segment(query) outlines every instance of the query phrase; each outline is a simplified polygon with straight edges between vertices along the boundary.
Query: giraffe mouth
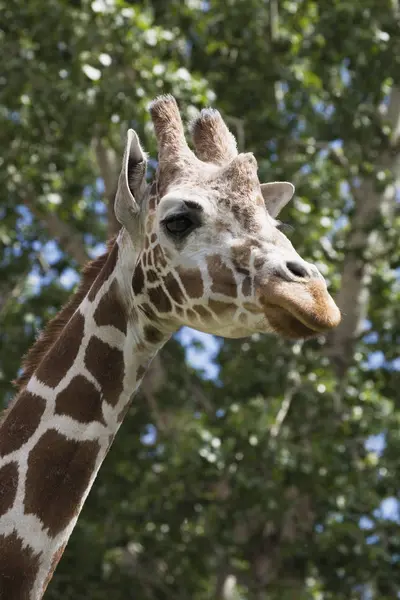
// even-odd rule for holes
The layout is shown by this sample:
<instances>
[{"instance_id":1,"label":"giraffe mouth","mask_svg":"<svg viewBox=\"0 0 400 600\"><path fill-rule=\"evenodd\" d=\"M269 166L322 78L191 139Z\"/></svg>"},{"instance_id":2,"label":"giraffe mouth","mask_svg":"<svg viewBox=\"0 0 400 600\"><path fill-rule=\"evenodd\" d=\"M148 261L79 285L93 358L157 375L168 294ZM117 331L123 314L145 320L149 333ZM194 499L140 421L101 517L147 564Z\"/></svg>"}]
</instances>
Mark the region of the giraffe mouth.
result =
<instances>
[{"instance_id":1,"label":"giraffe mouth","mask_svg":"<svg viewBox=\"0 0 400 600\"><path fill-rule=\"evenodd\" d=\"M307 325L302 321L287 310L276 305L270 304L264 304L265 312L269 323L275 332L283 337L294 340L301 339L308 339L317 336L320 332Z\"/></svg>"},{"instance_id":2,"label":"giraffe mouth","mask_svg":"<svg viewBox=\"0 0 400 600\"><path fill-rule=\"evenodd\" d=\"M307 283L280 281L275 281L269 284L265 294L260 299L269 322L276 332L285 337L292 339L310 338L320 334L326 333L337 326L341 319L340 311L330 295L323 280L312 280Z\"/></svg>"}]
</instances>

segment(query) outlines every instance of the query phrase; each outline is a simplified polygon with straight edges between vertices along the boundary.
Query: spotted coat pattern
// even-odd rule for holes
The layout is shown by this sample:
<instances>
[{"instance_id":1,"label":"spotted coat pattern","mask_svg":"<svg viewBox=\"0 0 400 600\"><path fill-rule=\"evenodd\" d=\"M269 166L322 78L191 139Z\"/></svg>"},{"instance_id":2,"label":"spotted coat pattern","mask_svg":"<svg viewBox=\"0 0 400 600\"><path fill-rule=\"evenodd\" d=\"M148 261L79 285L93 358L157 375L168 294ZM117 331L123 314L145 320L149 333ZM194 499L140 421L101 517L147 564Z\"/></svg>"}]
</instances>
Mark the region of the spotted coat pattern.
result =
<instances>
[{"instance_id":1,"label":"spotted coat pattern","mask_svg":"<svg viewBox=\"0 0 400 600\"><path fill-rule=\"evenodd\" d=\"M0 600L32 600L41 597L62 553L93 480L125 413L132 394L138 386L152 357L165 339L157 330L144 329L143 341L135 344L141 348L137 352L128 335L127 315L119 294L115 270L118 258L118 242L109 253L109 258L87 295L53 345L51 353L46 355L5 416L0 429Z\"/></svg>"}]
</instances>

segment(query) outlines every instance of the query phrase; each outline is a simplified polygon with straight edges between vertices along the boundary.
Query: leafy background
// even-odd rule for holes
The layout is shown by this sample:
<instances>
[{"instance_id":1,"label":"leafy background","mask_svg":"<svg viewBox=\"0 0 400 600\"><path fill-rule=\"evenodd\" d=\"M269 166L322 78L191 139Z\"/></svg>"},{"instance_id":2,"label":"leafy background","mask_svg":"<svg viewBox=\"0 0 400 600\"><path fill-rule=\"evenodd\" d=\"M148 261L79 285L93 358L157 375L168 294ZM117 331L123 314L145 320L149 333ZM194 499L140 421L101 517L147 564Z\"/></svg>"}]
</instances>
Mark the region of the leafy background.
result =
<instances>
[{"instance_id":1,"label":"leafy background","mask_svg":"<svg viewBox=\"0 0 400 600\"><path fill-rule=\"evenodd\" d=\"M296 183L296 197L282 216L295 227L290 236L301 254L319 265L344 313L343 323L333 335L300 345L265 336L229 342L183 329L156 360L103 466L45 598L52 600L107 599L164 600L386 600L400 598L399 462L400 448L400 245L399 241L400 119L400 9L397 0L214 0L155 0L128 2L117 0L0 0L0 121L0 395L5 406L14 393L10 382L19 370L20 359L48 318L60 308L79 278L79 270L88 257L97 255L117 226L111 211L124 136L129 125L137 130L146 148L155 158L155 144L147 110L148 102L158 93L173 92L188 119L202 106L217 105L243 148L256 152L262 180L286 179Z\"/></svg>"}]
</instances>

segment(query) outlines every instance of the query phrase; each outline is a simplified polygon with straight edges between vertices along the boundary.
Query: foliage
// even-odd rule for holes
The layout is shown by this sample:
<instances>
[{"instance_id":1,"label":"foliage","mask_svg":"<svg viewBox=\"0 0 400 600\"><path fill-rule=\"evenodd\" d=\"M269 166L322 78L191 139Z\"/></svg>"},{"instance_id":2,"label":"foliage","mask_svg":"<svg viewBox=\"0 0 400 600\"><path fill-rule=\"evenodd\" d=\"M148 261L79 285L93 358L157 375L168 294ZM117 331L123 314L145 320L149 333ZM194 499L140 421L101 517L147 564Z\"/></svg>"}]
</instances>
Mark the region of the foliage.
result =
<instances>
[{"instance_id":1,"label":"foliage","mask_svg":"<svg viewBox=\"0 0 400 600\"><path fill-rule=\"evenodd\" d=\"M377 204L398 176L392 122L382 108L400 81L399 14L390 0L281 1L235 0L210 2L81 0L20 3L0 2L3 15L0 40L4 61L0 82L1 187L1 293L8 297L1 313L0 389L6 403L22 355L43 323L65 301L78 261L49 230L49 214L65 222L88 253L95 253L107 230L107 202L93 145L99 139L120 153L121 137L129 123L137 129L147 149L155 153L145 106L156 93L173 91L190 117L194 108L216 101L242 146L256 152L262 180L289 179L297 184L296 198L282 217L297 226L290 236L299 252L319 265L335 293L341 293L341 275L352 260L362 275L363 293L369 291L367 320L361 320L343 355L338 356L336 337L294 345L267 336L223 343L216 359L220 371L216 381L206 381L185 362L184 351L175 339L162 355L168 379L156 398L167 425L161 428L141 395L134 402L96 482L46 596L52 600L126 598L157 600L228 598L227 585L236 578L232 598L261 599L388 600L400 594L398 494L400 439L398 347L400 338L398 203L361 221L357 190L369 184Z\"/></svg>"}]
</instances>

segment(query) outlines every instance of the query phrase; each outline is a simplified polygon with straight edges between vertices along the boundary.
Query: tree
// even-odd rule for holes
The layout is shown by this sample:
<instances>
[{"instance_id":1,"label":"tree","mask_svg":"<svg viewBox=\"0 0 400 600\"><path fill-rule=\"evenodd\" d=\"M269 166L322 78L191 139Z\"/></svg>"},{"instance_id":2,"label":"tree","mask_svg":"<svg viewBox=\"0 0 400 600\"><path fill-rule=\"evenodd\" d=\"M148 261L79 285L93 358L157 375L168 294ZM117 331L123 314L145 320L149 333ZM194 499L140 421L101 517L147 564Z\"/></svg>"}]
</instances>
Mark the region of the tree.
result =
<instances>
[{"instance_id":1,"label":"tree","mask_svg":"<svg viewBox=\"0 0 400 600\"><path fill-rule=\"evenodd\" d=\"M0 382L3 397L7 401L13 393L11 383L24 353L43 324L60 306L77 280L76 269L103 248L105 239L115 233L117 225L112 210L122 142L128 126L135 126L148 147L154 151L154 141L148 138L149 119L146 108L149 101L162 90L169 91L173 88L190 110L190 100L201 105L208 101L204 80L178 68L184 42L176 30L166 30L154 24L150 11L123 4L113 5L106 2L65 3L55 0L45 7L39 0L28 4L15 1L1 6L4 17L0 40L3 55L8 57L2 69L1 90L1 143L4 150L1 160L1 185L5 193L1 208L2 233L1 296L3 344L1 353L2 371Z\"/></svg>"},{"instance_id":2,"label":"tree","mask_svg":"<svg viewBox=\"0 0 400 600\"><path fill-rule=\"evenodd\" d=\"M289 179L297 183L296 199L283 216L297 225L291 236L301 254L318 263L336 294L344 315L342 326L329 338L293 345L268 337L222 343L217 357L218 379L206 381L189 366L183 371L184 350L173 341L159 363L169 376L162 389L151 389L147 404L137 399L101 472L47 595L51 598L136 598L164 600L168 598L327 599L394 598L400 591L398 564L400 540L396 521L399 469L398 347L400 335L398 205L400 110L400 44L398 7L392 2L263 2L259 0L204 3L181 2L96 3L53 3L43 14L42 3L6 5L7 17L1 40L8 57L0 103L2 107L3 187L8 191L2 206L3 288L10 298L2 309L1 388L6 401L22 353L43 321L64 299L67 291L59 283L113 228L107 209L112 198L121 134L128 122L138 129L149 149L145 104L156 92L172 90L188 111L211 101L221 108L243 148L256 152L262 180ZM47 240L57 238L56 255Z\"/></svg>"}]
</instances>

